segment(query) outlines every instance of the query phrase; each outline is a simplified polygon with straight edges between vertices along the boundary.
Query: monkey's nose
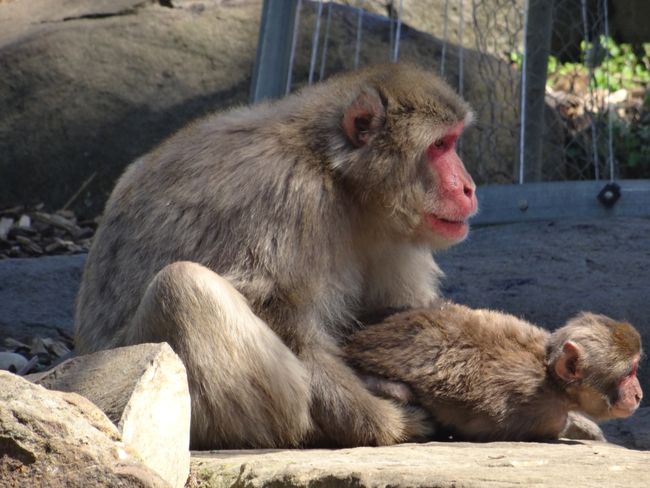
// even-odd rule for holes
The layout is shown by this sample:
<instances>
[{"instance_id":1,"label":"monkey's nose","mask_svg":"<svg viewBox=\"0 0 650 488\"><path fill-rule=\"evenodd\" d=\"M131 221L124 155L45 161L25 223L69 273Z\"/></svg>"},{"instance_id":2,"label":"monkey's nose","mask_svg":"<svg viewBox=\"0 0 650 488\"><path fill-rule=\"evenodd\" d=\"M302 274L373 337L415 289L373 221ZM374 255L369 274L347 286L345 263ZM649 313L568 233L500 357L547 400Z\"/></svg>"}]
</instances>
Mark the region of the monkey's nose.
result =
<instances>
[{"instance_id":1,"label":"monkey's nose","mask_svg":"<svg viewBox=\"0 0 650 488\"><path fill-rule=\"evenodd\" d=\"M467 207L468 213L472 214L475 213L478 205L476 197L476 186L470 178L462 180L462 194L461 199L464 200L463 205Z\"/></svg>"}]
</instances>

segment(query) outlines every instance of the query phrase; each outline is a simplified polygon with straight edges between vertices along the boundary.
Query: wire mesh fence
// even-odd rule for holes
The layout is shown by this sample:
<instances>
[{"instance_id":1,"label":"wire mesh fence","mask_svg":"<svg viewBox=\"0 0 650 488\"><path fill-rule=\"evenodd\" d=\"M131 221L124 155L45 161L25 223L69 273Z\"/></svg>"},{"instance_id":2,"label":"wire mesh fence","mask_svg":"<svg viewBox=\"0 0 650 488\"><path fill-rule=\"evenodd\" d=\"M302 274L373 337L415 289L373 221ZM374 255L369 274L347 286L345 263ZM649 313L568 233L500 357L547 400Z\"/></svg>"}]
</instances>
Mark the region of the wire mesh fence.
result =
<instances>
[{"instance_id":1,"label":"wire mesh fence","mask_svg":"<svg viewBox=\"0 0 650 488\"><path fill-rule=\"evenodd\" d=\"M649 80L648 45L633 47L620 46L610 39L608 0L350 0L340 5L331 1L298 1L286 92L341 71L376 62L406 59L429 65L449 81L474 106L478 121L461 140L461 152L478 183L495 183L647 177L650 172L650 150L642 139L648 126L636 127L640 121L650 124L645 102ZM637 147L630 162L629 146ZM632 74L623 81L622 74L630 70ZM635 126L641 139L634 141Z\"/></svg>"}]
</instances>

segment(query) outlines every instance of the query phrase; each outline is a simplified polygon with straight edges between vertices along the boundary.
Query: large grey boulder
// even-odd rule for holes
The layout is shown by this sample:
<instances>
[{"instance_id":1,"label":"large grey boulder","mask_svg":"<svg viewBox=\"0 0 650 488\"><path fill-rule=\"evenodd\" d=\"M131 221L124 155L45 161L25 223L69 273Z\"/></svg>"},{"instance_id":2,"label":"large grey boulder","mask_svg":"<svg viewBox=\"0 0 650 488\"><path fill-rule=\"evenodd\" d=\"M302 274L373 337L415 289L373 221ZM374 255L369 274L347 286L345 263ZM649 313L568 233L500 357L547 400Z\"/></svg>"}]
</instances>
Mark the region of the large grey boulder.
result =
<instances>
[{"instance_id":1,"label":"large grey boulder","mask_svg":"<svg viewBox=\"0 0 650 488\"><path fill-rule=\"evenodd\" d=\"M99 409L86 399L76 394L49 391L42 387L31 383L11 373L0 371L0 486L42 486L50 488L122 487L163 488L170 486L154 472L140 463L136 454L121 442L118 430Z\"/></svg>"},{"instance_id":2,"label":"large grey boulder","mask_svg":"<svg viewBox=\"0 0 650 488\"><path fill-rule=\"evenodd\" d=\"M574 488L647 488L650 452L632 451L606 443L570 441L551 444L525 443L489 443L485 444L453 443L408 444L388 447L336 450L286 451L239 451L203 453L193 453L192 468L200 487L306 487L427 487L446 488L523 487L555 488L559 486L570 486Z\"/></svg>"},{"instance_id":3,"label":"large grey boulder","mask_svg":"<svg viewBox=\"0 0 650 488\"><path fill-rule=\"evenodd\" d=\"M0 153L0 207L43 200L49 209L58 209L74 197L70 207L83 216L100 212L107 197L125 166L193 119L212 111L248 102L261 16L261 0L236 1L202 0L164 1L142 0L33 0L0 3ZM511 102L517 88L509 64L467 49L464 54L464 94L486 121L496 117L503 128L516 128L516 113ZM468 168L477 176L501 182L496 176L512 174L511 161L516 148L516 129L496 129L488 135L472 128L465 136ZM333 8L325 76L354 67L357 9L338 5ZM369 14L364 17L360 65L389 61L390 25L385 17ZM434 67L441 57L443 43L436 38L403 25L399 58ZM303 2L294 69L294 89L305 84L310 63L316 2ZM457 85L458 52L452 44L447 46L447 76L452 84ZM495 78L486 84L479 69L487 69Z\"/></svg>"},{"instance_id":4,"label":"large grey boulder","mask_svg":"<svg viewBox=\"0 0 650 488\"><path fill-rule=\"evenodd\" d=\"M190 397L185 366L167 343L155 344L144 344L113 349L73 358L46 372L29 376L31 380L49 389L77 393L90 400L101 409L118 428L123 442L135 450L144 464L156 472L174 488L183 488L189 475L190 407Z\"/></svg>"},{"instance_id":5,"label":"large grey boulder","mask_svg":"<svg viewBox=\"0 0 650 488\"><path fill-rule=\"evenodd\" d=\"M60 208L85 182L89 184L72 206L88 214L98 213L117 178L127 164L196 117L217 108L246 102L256 46L261 4L257 2L225 6L213 1L200 2L202 8L167 8L154 1L31 0L0 4L0 103L3 115L0 120L0 207L43 200L49 208Z\"/></svg>"}]
</instances>

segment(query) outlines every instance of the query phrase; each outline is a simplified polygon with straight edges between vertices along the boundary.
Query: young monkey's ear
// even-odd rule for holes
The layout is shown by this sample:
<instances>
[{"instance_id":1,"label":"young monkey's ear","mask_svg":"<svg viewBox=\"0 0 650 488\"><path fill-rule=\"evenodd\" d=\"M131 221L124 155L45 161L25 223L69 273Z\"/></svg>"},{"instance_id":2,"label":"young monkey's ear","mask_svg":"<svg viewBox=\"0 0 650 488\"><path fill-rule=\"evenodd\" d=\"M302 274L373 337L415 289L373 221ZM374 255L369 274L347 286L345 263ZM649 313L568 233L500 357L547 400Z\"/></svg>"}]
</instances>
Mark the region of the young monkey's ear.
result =
<instances>
[{"instance_id":1,"label":"young monkey's ear","mask_svg":"<svg viewBox=\"0 0 650 488\"><path fill-rule=\"evenodd\" d=\"M371 137L377 130L383 126L385 117L385 108L382 100L378 92L373 89L364 89L348 107L343 116L342 127L346 137L353 146L357 147L361 147L366 145Z\"/></svg>"},{"instance_id":2,"label":"young monkey's ear","mask_svg":"<svg viewBox=\"0 0 650 488\"><path fill-rule=\"evenodd\" d=\"M561 353L554 365L555 372L559 377L568 382L576 381L582 379L581 362L581 358L582 354L578 346L574 342L568 341L563 344Z\"/></svg>"}]
</instances>

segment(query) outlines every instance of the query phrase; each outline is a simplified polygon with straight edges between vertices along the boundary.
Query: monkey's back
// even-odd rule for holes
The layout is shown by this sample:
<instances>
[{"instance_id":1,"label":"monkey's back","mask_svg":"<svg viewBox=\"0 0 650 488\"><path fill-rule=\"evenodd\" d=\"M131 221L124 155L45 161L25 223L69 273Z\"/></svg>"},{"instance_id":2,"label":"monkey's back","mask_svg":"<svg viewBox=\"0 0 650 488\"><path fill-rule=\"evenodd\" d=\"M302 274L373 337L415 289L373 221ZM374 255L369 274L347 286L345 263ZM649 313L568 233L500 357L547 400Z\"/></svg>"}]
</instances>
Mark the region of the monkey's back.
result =
<instances>
[{"instance_id":1,"label":"monkey's back","mask_svg":"<svg viewBox=\"0 0 650 488\"><path fill-rule=\"evenodd\" d=\"M252 309L276 331L285 324L312 322L332 330L348 325L353 309L363 301L364 258L372 255L371 246L380 247L387 234L386 222L393 219L391 233L409 234L421 219L420 202L431 179L420 176L426 169L422 155L431 140L431 117L443 124L457 124L467 118L469 108L445 83L421 68L388 64L337 76L273 103L212 115L177 133L159 147L131 165L118 182L109 200L86 263L76 307L76 344L80 353L125 344L125 333L150 280L167 264L186 259L203 265L225 277L249 302ZM379 84L409 110L395 110L396 118L408 113L413 119L398 119L405 142L382 136L377 148L357 148L342 129L342 119L363 90ZM290 320L289 309L302 307L309 319ZM430 258L423 275L435 275L437 269ZM411 164L396 164L396 154L406 155ZM426 125L414 131L412 122L424 117ZM399 143L410 149L406 153L391 146ZM393 196L395 201L384 202L385 195ZM424 253L423 248L408 257Z\"/></svg>"},{"instance_id":2,"label":"monkey's back","mask_svg":"<svg viewBox=\"0 0 650 488\"><path fill-rule=\"evenodd\" d=\"M320 172L319 167L297 146L295 133L300 127L283 122L301 101L294 98L282 103L212 115L177 133L156 149L128 167L111 194L87 260L77 301L75 321L77 348L83 352L124 345L125 333L149 282L165 265L182 260L197 262L224 276L249 299L254 308L264 301L282 294L284 288L302 290L306 294L314 292L293 269L327 270L339 266L331 261L331 240L345 237L346 227L336 210L347 202ZM321 229L332 228L329 218L338 219L339 235L325 234Z\"/></svg>"},{"instance_id":3,"label":"monkey's back","mask_svg":"<svg viewBox=\"0 0 650 488\"><path fill-rule=\"evenodd\" d=\"M549 333L514 316L489 310L474 310L464 306L442 301L438 306L396 314L381 323L369 326L354 334L346 346L346 352L352 365L365 373L408 384L416 397L418 403L434 413L434 417L450 426L462 425L465 432L473 432L472 439L481 440L481 432L490 431L489 440L518 438L518 432L535 432L535 415L528 412L530 399L546 394L555 395L555 391L546 391L545 344Z\"/></svg>"}]
</instances>

